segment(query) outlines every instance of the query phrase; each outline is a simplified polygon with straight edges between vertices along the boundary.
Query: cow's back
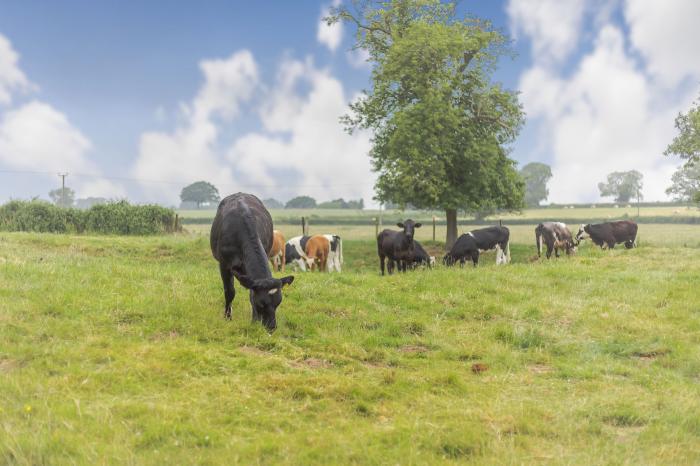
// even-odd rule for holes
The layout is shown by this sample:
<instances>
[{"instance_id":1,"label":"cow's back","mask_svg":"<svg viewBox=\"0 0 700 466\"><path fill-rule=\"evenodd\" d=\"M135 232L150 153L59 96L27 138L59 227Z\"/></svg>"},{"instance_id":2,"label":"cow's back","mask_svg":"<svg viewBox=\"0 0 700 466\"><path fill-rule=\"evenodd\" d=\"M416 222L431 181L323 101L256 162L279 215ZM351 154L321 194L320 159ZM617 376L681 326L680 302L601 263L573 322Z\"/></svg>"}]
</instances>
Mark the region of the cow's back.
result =
<instances>
[{"instance_id":1,"label":"cow's back","mask_svg":"<svg viewBox=\"0 0 700 466\"><path fill-rule=\"evenodd\" d=\"M237 250L243 246L238 243L242 235L247 235L247 225L252 226L252 234L256 235L263 247L265 253L269 255L273 242L273 225L271 216L260 200L255 195L244 193L238 193L227 196L219 203L210 234L210 244L212 253L217 260L221 259L223 250Z\"/></svg>"}]
</instances>

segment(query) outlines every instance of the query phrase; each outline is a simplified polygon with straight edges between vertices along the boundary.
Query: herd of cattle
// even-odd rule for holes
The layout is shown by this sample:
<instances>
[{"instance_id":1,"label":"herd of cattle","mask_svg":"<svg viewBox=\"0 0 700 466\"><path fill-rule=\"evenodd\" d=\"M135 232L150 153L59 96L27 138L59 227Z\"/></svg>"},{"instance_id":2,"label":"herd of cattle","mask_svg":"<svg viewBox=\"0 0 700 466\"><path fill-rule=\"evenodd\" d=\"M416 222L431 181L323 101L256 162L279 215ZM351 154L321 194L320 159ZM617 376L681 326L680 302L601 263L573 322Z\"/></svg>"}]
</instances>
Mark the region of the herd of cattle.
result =
<instances>
[{"instance_id":1,"label":"herd of cattle","mask_svg":"<svg viewBox=\"0 0 700 466\"><path fill-rule=\"evenodd\" d=\"M303 271L341 272L343 261L342 239L338 235L330 234L295 237L286 242L281 232L274 230L271 216L258 198L250 194L238 193L224 198L219 205L211 230L210 243L213 256L218 262L225 295L225 318L231 319L231 307L235 294L233 277L237 278L241 285L249 290L253 320L260 321L271 331L276 327L276 310L282 299L281 288L294 282L291 275L278 279L273 277L267 261L271 262L273 271L284 271L286 266L290 265ZM553 251L558 258L560 249L568 255L573 254L582 240L590 238L593 243L603 248L612 248L621 243L628 249L635 246L638 225L630 220L582 225L574 238L564 222L543 222L535 228L537 252L539 257L546 245L546 258L550 258ZM420 266L433 267L436 259L429 255L414 237L415 231L422 224L410 220L398 223L399 231L386 229L378 234L377 244L381 275L393 273L395 268L402 272ZM510 263L509 230L501 225L471 231L460 236L443 259L444 266L463 265L469 260L477 267L481 252L496 249L496 265Z\"/></svg>"}]
</instances>

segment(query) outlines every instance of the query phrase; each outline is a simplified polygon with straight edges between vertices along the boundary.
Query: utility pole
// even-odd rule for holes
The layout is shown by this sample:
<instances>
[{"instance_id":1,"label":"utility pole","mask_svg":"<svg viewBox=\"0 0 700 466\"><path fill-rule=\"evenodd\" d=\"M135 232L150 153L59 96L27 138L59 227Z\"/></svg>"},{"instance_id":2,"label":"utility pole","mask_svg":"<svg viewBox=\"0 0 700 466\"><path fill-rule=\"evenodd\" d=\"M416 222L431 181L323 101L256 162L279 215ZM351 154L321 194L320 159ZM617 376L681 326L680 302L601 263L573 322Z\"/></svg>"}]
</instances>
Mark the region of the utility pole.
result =
<instances>
[{"instance_id":1,"label":"utility pole","mask_svg":"<svg viewBox=\"0 0 700 466\"><path fill-rule=\"evenodd\" d=\"M58 174L62 179L61 198L61 206L65 208L65 179L67 175L68 177L68 173L60 173Z\"/></svg>"}]
</instances>

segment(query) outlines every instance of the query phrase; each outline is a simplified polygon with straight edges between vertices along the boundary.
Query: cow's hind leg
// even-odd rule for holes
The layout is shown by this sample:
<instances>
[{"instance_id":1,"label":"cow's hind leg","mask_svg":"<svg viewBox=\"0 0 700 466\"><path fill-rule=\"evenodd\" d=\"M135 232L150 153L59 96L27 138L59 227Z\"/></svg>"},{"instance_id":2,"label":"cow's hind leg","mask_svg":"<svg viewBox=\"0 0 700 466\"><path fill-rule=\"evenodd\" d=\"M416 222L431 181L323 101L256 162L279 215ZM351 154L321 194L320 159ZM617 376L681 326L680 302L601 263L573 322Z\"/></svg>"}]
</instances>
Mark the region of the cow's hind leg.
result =
<instances>
[{"instance_id":1,"label":"cow's hind leg","mask_svg":"<svg viewBox=\"0 0 700 466\"><path fill-rule=\"evenodd\" d=\"M472 252L471 256L474 268L475 267L477 267L479 260L479 250Z\"/></svg>"},{"instance_id":2,"label":"cow's hind leg","mask_svg":"<svg viewBox=\"0 0 700 466\"><path fill-rule=\"evenodd\" d=\"M220 263L220 273L222 280L224 288L225 300L225 304L224 317L229 320L231 319L231 314L232 302L235 296L235 291L233 283L233 275L230 268L224 264Z\"/></svg>"},{"instance_id":3,"label":"cow's hind leg","mask_svg":"<svg viewBox=\"0 0 700 466\"><path fill-rule=\"evenodd\" d=\"M381 255L380 256L380 269L382 277L384 274L385 276L385 256Z\"/></svg>"}]
</instances>

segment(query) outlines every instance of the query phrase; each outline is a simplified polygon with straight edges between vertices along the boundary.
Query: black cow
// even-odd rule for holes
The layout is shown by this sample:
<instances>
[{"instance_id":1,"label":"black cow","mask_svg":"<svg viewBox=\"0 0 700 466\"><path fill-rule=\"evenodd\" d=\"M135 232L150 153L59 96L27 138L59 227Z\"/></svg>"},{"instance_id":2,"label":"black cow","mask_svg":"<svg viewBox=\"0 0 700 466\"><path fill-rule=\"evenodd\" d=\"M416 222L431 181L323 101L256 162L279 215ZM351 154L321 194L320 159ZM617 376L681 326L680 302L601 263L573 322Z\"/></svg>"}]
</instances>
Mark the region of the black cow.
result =
<instances>
[{"instance_id":1,"label":"black cow","mask_svg":"<svg viewBox=\"0 0 700 466\"><path fill-rule=\"evenodd\" d=\"M414 247L413 259L411 264L412 268L419 266L426 265L429 269L434 265L435 259L434 257L429 255L418 241L414 239L413 243Z\"/></svg>"},{"instance_id":2,"label":"black cow","mask_svg":"<svg viewBox=\"0 0 700 466\"><path fill-rule=\"evenodd\" d=\"M254 321L261 321L270 330L276 329L276 310L282 300L281 290L283 286L291 284L294 279L293 275L279 279L273 278L270 271L267 258L273 242L273 226L271 216L258 198L250 194L238 193L224 198L220 203L211 230L210 243L213 256L218 262L225 293L225 308L224 315L226 319L231 319L231 304L235 295L233 276L237 278L241 285L250 290L250 300L252 307L252 317Z\"/></svg>"},{"instance_id":3,"label":"black cow","mask_svg":"<svg viewBox=\"0 0 700 466\"><path fill-rule=\"evenodd\" d=\"M634 248L638 229L638 225L634 221L624 220L623 221L605 222L606 223L581 225L576 237L577 243L589 237L597 245L604 249L606 245L611 250L616 244L623 243L627 249Z\"/></svg>"},{"instance_id":4,"label":"black cow","mask_svg":"<svg viewBox=\"0 0 700 466\"><path fill-rule=\"evenodd\" d=\"M569 255L576 252L576 247L570 231L564 223L558 222L543 222L538 225L535 230L536 238L536 242L538 257L541 257L543 244L547 246L546 256L548 260L551 256L553 250L556 257L559 258L559 250L562 249Z\"/></svg>"},{"instance_id":5,"label":"black cow","mask_svg":"<svg viewBox=\"0 0 700 466\"><path fill-rule=\"evenodd\" d=\"M478 264L480 252L496 248L496 264L498 265L510 262L509 235L509 231L507 227L494 226L471 231L460 236L447 254L443 257L443 263L447 266L452 266L459 260L460 266L464 266L465 260L471 258L475 268Z\"/></svg>"},{"instance_id":6,"label":"black cow","mask_svg":"<svg viewBox=\"0 0 700 466\"><path fill-rule=\"evenodd\" d=\"M422 224L409 219L402 223L400 222L396 225L402 229L402 231L395 231L386 229L379 233L377 237L378 254L380 259L380 266L381 274L384 275L385 267L385 259L388 258L387 270L389 274L393 274L394 262L396 262L399 270L405 272L408 264L413 263L414 243L413 239L415 228L420 228Z\"/></svg>"}]
</instances>

